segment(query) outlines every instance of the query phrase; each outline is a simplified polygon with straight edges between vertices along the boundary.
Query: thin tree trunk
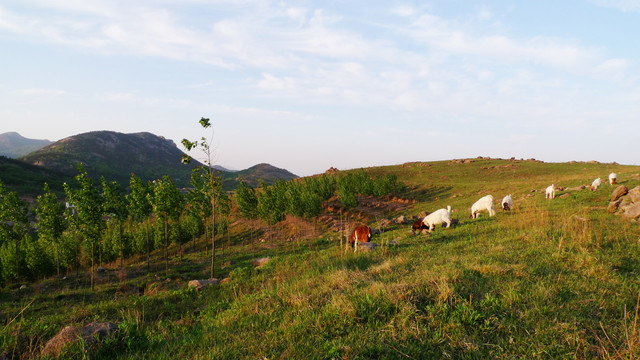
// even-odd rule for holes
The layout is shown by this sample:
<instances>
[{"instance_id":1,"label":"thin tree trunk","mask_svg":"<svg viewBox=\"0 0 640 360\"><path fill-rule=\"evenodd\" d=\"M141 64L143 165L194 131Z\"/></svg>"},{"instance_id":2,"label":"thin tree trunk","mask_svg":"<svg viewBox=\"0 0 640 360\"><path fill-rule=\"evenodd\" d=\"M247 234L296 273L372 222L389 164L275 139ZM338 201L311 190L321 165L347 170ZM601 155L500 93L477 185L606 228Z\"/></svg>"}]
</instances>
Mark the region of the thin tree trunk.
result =
<instances>
[{"instance_id":1,"label":"thin tree trunk","mask_svg":"<svg viewBox=\"0 0 640 360\"><path fill-rule=\"evenodd\" d=\"M94 256L95 258L94 254L95 240L92 240L91 247L91 288L93 292L94 290Z\"/></svg>"},{"instance_id":2,"label":"thin tree trunk","mask_svg":"<svg viewBox=\"0 0 640 360\"><path fill-rule=\"evenodd\" d=\"M15 255L16 261L16 279L18 283L20 281L19 270L19 240L16 240L15 244L16 252L16 257Z\"/></svg>"},{"instance_id":3,"label":"thin tree trunk","mask_svg":"<svg viewBox=\"0 0 640 360\"><path fill-rule=\"evenodd\" d=\"M168 225L168 221L165 216L164 223L165 247L164 251L165 255L165 275L168 275L168 234L167 229Z\"/></svg>"},{"instance_id":4,"label":"thin tree trunk","mask_svg":"<svg viewBox=\"0 0 640 360\"><path fill-rule=\"evenodd\" d=\"M146 225L146 238L147 258L147 268L149 271L150 267L150 248L149 229L149 219L146 219L145 223Z\"/></svg>"},{"instance_id":5,"label":"thin tree trunk","mask_svg":"<svg viewBox=\"0 0 640 360\"><path fill-rule=\"evenodd\" d=\"M59 245L60 244L56 243L56 257L57 269L57 273L58 277L60 276L60 272L59 257Z\"/></svg>"},{"instance_id":6,"label":"thin tree trunk","mask_svg":"<svg viewBox=\"0 0 640 360\"><path fill-rule=\"evenodd\" d=\"M122 270L124 268L123 261L123 243L122 236L123 238L122 229L122 222L120 221L118 222L119 230L119 236L120 254L120 266Z\"/></svg>"}]
</instances>

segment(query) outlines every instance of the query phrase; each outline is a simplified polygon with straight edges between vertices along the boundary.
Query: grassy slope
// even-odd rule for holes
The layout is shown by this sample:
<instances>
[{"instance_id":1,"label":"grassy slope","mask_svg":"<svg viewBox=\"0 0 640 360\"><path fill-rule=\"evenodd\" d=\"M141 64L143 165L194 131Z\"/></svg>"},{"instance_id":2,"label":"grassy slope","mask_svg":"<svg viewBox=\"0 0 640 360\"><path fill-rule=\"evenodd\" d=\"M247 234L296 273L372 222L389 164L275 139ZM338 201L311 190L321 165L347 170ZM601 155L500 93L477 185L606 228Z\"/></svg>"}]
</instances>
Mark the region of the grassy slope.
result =
<instances>
[{"instance_id":1,"label":"grassy slope","mask_svg":"<svg viewBox=\"0 0 640 360\"><path fill-rule=\"evenodd\" d=\"M635 324L640 282L640 231L637 225L605 212L611 187L605 184L598 192L572 192L570 197L545 200L543 189L551 183L567 187L590 183L594 177L604 178L613 170L629 189L640 184L638 167L591 164L552 164L483 160L468 164L432 163L430 167L415 165L374 168L371 173L395 173L403 182L416 187L408 195L419 200L404 216L451 205L461 225L447 230L438 228L433 235L411 236L407 225L394 227L374 242L395 239L400 244L368 253L341 252L335 233L304 242L264 242L252 253L246 229L237 225L225 258L237 261L222 271L231 281L201 292L185 289L187 279L207 277L206 262L191 254L182 266L174 265L166 283L162 271L159 279L133 264L119 284L113 271L94 294L86 290L87 276L71 277L65 282L50 279L24 292L20 299L14 289L0 294L0 307L6 322L34 298L22 317L1 330L2 350L10 353L16 343L19 353L36 353L45 341L65 325L99 320L120 322L120 333L89 354L100 357L147 358L578 358L640 357L639 338ZM478 198L491 192L497 201L510 192L515 200L515 210L488 218L485 212L476 221L468 218L468 208ZM272 261L262 268L254 270L249 261L260 256L272 256ZM14 335L19 323L23 332L17 344ZM82 357L77 347L66 355Z\"/></svg>"}]
</instances>

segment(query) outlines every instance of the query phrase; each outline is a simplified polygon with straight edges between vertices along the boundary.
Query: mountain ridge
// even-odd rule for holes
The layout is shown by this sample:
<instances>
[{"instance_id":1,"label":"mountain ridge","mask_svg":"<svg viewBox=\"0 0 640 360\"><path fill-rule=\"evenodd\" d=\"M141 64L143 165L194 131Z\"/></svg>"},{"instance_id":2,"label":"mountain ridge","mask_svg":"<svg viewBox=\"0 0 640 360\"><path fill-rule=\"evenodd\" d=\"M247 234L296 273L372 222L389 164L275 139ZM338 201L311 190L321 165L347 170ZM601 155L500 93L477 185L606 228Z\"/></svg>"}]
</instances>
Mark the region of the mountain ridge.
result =
<instances>
[{"instance_id":1,"label":"mountain ridge","mask_svg":"<svg viewBox=\"0 0 640 360\"><path fill-rule=\"evenodd\" d=\"M116 181L125 186L127 186L132 173L144 180L156 180L168 174L179 187L189 187L190 177L193 167L201 164L194 160L191 166L181 163L183 153L172 140L147 132L141 132L128 134L105 130L77 134L57 141L17 159L27 164L40 166L73 177L77 172L77 165L81 162L91 177L98 178L104 176L107 181ZM217 174L222 178L224 189L231 190L235 189L240 177L253 186L257 186L262 180L269 184L277 179L288 180L298 177L286 170L262 163L248 169L233 172L216 169Z\"/></svg>"},{"instance_id":2,"label":"mountain ridge","mask_svg":"<svg viewBox=\"0 0 640 360\"><path fill-rule=\"evenodd\" d=\"M16 132L6 132L1 134L0 135L0 156L4 156L10 158L17 158L42 148L54 142L44 139L32 139L24 137Z\"/></svg>"}]
</instances>

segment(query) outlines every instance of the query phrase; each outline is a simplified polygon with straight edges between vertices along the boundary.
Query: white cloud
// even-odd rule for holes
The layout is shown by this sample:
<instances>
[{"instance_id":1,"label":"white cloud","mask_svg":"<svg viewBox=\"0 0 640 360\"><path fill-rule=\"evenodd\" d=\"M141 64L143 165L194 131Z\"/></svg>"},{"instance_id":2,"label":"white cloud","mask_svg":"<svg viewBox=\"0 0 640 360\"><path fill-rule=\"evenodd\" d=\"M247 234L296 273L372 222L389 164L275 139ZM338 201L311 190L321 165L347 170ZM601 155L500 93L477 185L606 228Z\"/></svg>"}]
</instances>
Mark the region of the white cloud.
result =
<instances>
[{"instance_id":1,"label":"white cloud","mask_svg":"<svg viewBox=\"0 0 640 360\"><path fill-rule=\"evenodd\" d=\"M604 7L613 8L627 12L633 12L640 11L640 1L636 0L587 0L590 2L599 6Z\"/></svg>"},{"instance_id":2,"label":"white cloud","mask_svg":"<svg viewBox=\"0 0 640 360\"><path fill-rule=\"evenodd\" d=\"M28 96L37 96L41 95L54 96L66 95L66 91L58 89L35 88L27 88L29 89L24 89L18 92L20 93L20 94Z\"/></svg>"}]
</instances>

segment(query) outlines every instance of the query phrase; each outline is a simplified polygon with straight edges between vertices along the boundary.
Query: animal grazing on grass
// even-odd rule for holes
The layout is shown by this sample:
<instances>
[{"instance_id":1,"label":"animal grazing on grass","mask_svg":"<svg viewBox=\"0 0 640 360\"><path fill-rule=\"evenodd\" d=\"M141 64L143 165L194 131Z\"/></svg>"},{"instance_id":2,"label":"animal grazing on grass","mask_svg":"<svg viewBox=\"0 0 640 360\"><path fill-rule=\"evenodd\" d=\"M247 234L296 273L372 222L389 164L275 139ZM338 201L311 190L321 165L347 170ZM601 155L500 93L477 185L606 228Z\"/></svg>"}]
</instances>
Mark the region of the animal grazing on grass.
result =
<instances>
[{"instance_id":1,"label":"animal grazing on grass","mask_svg":"<svg viewBox=\"0 0 640 360\"><path fill-rule=\"evenodd\" d=\"M612 172L612 173L609 174L608 178L610 185L613 185L617 183L617 174Z\"/></svg>"},{"instance_id":2,"label":"animal grazing on grass","mask_svg":"<svg viewBox=\"0 0 640 360\"><path fill-rule=\"evenodd\" d=\"M602 182L600 178L598 178L594 180L591 185L590 188L591 191L596 191L602 184Z\"/></svg>"},{"instance_id":3,"label":"animal grazing on grass","mask_svg":"<svg viewBox=\"0 0 640 360\"><path fill-rule=\"evenodd\" d=\"M361 225L354 228L351 236L348 241L351 246L354 247L354 251L356 253L358 242L365 243L369 242L374 233L371 228L365 225Z\"/></svg>"},{"instance_id":4,"label":"animal grazing on grass","mask_svg":"<svg viewBox=\"0 0 640 360\"><path fill-rule=\"evenodd\" d=\"M447 209L440 209L428 215L422 220L423 224L427 227L427 231L430 233L434 230L436 225L446 223L446 227L449 228L451 224L450 216L451 206L447 206Z\"/></svg>"},{"instance_id":5,"label":"animal grazing on grass","mask_svg":"<svg viewBox=\"0 0 640 360\"><path fill-rule=\"evenodd\" d=\"M513 205L513 201L511 195L512 194L509 194L502 199L501 205L503 209L503 210L508 211L512 209Z\"/></svg>"},{"instance_id":6,"label":"animal grazing on grass","mask_svg":"<svg viewBox=\"0 0 640 360\"><path fill-rule=\"evenodd\" d=\"M486 195L474 203L471 208L471 218L476 219L479 215L480 211L486 210L489 212L489 216L494 216L495 212L493 202L494 200L492 195Z\"/></svg>"},{"instance_id":7,"label":"animal grazing on grass","mask_svg":"<svg viewBox=\"0 0 640 360\"><path fill-rule=\"evenodd\" d=\"M546 188L545 193L545 198L548 199L554 199L555 197L555 189L554 184L553 184Z\"/></svg>"},{"instance_id":8,"label":"animal grazing on grass","mask_svg":"<svg viewBox=\"0 0 640 360\"><path fill-rule=\"evenodd\" d=\"M412 225L412 232L415 236L416 232L418 233L421 233L423 229L424 230L429 228L423 223L423 219L419 219L421 220L416 220Z\"/></svg>"}]
</instances>

